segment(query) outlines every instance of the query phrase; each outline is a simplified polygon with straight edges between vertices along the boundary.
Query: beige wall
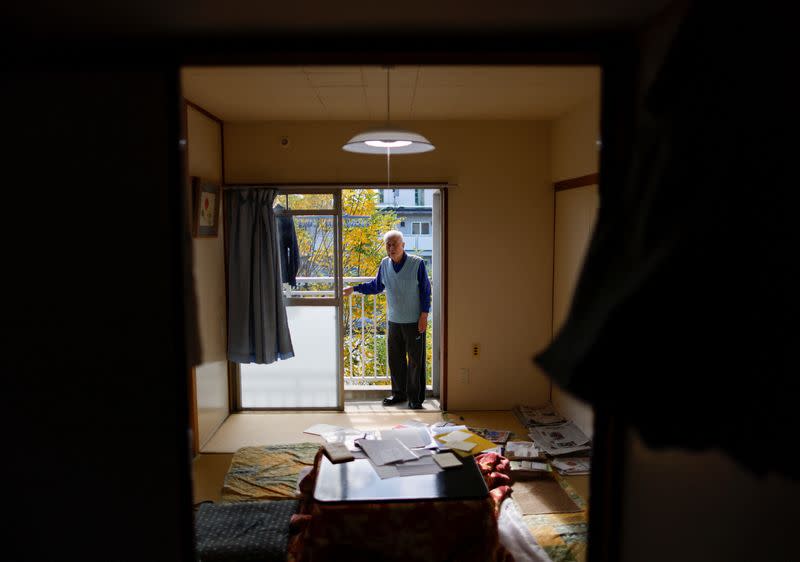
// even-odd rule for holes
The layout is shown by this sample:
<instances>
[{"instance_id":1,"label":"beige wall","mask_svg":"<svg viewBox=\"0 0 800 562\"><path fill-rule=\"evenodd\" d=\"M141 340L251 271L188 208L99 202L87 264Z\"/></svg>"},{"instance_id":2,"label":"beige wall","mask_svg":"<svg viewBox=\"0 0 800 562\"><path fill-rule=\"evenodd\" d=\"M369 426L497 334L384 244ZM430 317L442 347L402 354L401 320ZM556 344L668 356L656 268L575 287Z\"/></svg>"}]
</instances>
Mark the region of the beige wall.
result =
<instances>
[{"instance_id":1,"label":"beige wall","mask_svg":"<svg viewBox=\"0 0 800 562\"><path fill-rule=\"evenodd\" d=\"M566 318L569 311L576 283L595 222L599 200L597 185L593 185L557 192L555 198L554 289L554 316L553 329L555 334ZM576 423L590 438L593 434L593 417L591 407L553 384L553 403L558 411Z\"/></svg>"},{"instance_id":2,"label":"beige wall","mask_svg":"<svg viewBox=\"0 0 800 562\"><path fill-rule=\"evenodd\" d=\"M226 322L223 247L221 227L216 238L193 238L194 275L198 306L197 312L202 349L202 363L196 369L196 381L199 440L201 448L228 415L228 395L226 349ZM222 167L221 131L218 123L190 107L187 111L188 153L188 165L189 175L221 183Z\"/></svg>"},{"instance_id":3,"label":"beige wall","mask_svg":"<svg viewBox=\"0 0 800 562\"><path fill-rule=\"evenodd\" d=\"M597 95L567 112L553 122L550 139L552 146L551 177L554 182L590 174L597 173L599 168L599 154L597 142L600 138L599 126L600 122L600 98L598 90Z\"/></svg>"},{"instance_id":4,"label":"beige wall","mask_svg":"<svg viewBox=\"0 0 800 562\"><path fill-rule=\"evenodd\" d=\"M595 221L599 202L598 187L594 185L560 191L555 194L555 234L554 247L553 334L557 333L568 313L575 286ZM574 108L553 122L551 130L552 158L552 182L586 175L598 172L599 107L599 92L598 96ZM591 407L553 384L552 394L553 404L563 415L572 420L589 436L593 436L593 416Z\"/></svg>"},{"instance_id":5,"label":"beige wall","mask_svg":"<svg viewBox=\"0 0 800 562\"><path fill-rule=\"evenodd\" d=\"M551 333L553 208L547 122L428 122L396 124L426 134L438 148L427 154L399 156L392 159L392 180L399 182L447 182L459 184L449 191L448 320L448 408L503 409L518 403L540 404L548 399L549 383L532 363L531 356L549 342ZM374 124L346 122L274 122L266 123L234 123L225 125L225 161L227 183L267 182L379 182L386 182L386 161L383 157L346 153L340 148L352 135ZM481 345L480 358L470 356L473 342ZM280 147L280 136L289 136L289 147ZM469 376L462 376L462 369L469 369Z\"/></svg>"}]
</instances>

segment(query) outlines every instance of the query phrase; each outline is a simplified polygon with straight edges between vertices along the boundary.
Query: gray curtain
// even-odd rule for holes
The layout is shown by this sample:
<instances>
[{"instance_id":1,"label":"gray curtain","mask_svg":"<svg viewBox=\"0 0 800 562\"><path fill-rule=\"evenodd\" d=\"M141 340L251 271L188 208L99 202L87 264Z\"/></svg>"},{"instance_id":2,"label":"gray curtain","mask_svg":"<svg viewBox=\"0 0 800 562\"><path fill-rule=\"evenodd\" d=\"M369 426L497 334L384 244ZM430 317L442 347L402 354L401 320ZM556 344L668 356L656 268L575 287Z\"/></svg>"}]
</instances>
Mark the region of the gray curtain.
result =
<instances>
[{"instance_id":1,"label":"gray curtain","mask_svg":"<svg viewBox=\"0 0 800 562\"><path fill-rule=\"evenodd\" d=\"M268 364L280 359L287 359L294 356L282 291L276 226L272 206L277 190L264 188L226 190L226 218L229 235L228 258L228 359L234 362Z\"/></svg>"}]
</instances>

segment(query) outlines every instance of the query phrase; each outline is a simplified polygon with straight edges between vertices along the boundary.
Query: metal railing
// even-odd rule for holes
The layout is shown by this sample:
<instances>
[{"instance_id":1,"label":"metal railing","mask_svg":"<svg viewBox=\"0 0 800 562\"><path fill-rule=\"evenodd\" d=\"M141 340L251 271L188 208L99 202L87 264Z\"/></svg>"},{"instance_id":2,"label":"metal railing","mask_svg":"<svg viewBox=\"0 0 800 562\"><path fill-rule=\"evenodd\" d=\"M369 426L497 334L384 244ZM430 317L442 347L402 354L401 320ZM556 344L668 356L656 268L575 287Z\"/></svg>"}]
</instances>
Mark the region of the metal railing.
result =
<instances>
[{"instance_id":1,"label":"metal railing","mask_svg":"<svg viewBox=\"0 0 800 562\"><path fill-rule=\"evenodd\" d=\"M343 308L343 355L344 381L346 386L388 385L390 381L388 365L388 322L386 316L386 300L384 294L366 295L354 292L345 302ZM315 297L335 297L333 289L319 288L323 286L334 286L334 277L296 277L297 287L305 285L314 288L304 289L287 289L286 296L292 298ZM370 281L375 277L343 277L344 285L353 285ZM432 315L429 319L426 353L430 356L434 320ZM430 357L426 360L427 384L431 385L431 363Z\"/></svg>"}]
</instances>

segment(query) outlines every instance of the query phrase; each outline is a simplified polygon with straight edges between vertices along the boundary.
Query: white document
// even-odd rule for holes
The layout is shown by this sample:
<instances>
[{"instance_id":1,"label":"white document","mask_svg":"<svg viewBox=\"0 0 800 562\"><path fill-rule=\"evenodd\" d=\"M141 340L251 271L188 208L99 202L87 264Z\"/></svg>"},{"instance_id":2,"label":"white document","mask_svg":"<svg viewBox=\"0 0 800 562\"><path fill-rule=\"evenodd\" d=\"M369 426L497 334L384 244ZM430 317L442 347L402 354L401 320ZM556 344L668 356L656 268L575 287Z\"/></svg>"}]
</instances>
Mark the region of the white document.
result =
<instances>
[{"instance_id":1,"label":"white document","mask_svg":"<svg viewBox=\"0 0 800 562\"><path fill-rule=\"evenodd\" d=\"M327 424L315 424L303 431L307 433L321 436L323 433L327 433L342 430L346 429L345 428L338 426Z\"/></svg>"},{"instance_id":2,"label":"white document","mask_svg":"<svg viewBox=\"0 0 800 562\"><path fill-rule=\"evenodd\" d=\"M410 427L408 428L380 430L381 439L397 439L409 448L422 448L431 445L433 441L426 427Z\"/></svg>"},{"instance_id":3,"label":"white document","mask_svg":"<svg viewBox=\"0 0 800 562\"><path fill-rule=\"evenodd\" d=\"M572 457L574 458L553 459L552 466L558 470L560 474L570 474L574 475L585 474L590 474L591 462L589 457Z\"/></svg>"},{"instance_id":4,"label":"white document","mask_svg":"<svg viewBox=\"0 0 800 562\"><path fill-rule=\"evenodd\" d=\"M390 464L379 466L374 463L375 462L370 462L371 465L381 479L395 478L400 476L398 470L394 464Z\"/></svg>"},{"instance_id":5,"label":"white document","mask_svg":"<svg viewBox=\"0 0 800 562\"><path fill-rule=\"evenodd\" d=\"M536 458L540 455L533 442L517 441L509 441L506 445L505 451L508 458L513 459L529 459Z\"/></svg>"},{"instance_id":6,"label":"white document","mask_svg":"<svg viewBox=\"0 0 800 562\"><path fill-rule=\"evenodd\" d=\"M512 471L531 472L550 472L551 470L547 463L525 460L511 460L510 465Z\"/></svg>"},{"instance_id":7,"label":"white document","mask_svg":"<svg viewBox=\"0 0 800 562\"><path fill-rule=\"evenodd\" d=\"M448 433L456 431L462 431L467 429L467 425L452 425L446 426L433 424L435 425L430 426L430 431L433 436L436 436L444 433Z\"/></svg>"},{"instance_id":8,"label":"white document","mask_svg":"<svg viewBox=\"0 0 800 562\"><path fill-rule=\"evenodd\" d=\"M441 453L433 457L436 463L443 468L457 467L462 465L461 461L454 455L451 453Z\"/></svg>"},{"instance_id":9,"label":"white document","mask_svg":"<svg viewBox=\"0 0 800 562\"><path fill-rule=\"evenodd\" d=\"M427 428L428 424L424 422L417 420L411 419L401 421L396 424L408 427L422 427Z\"/></svg>"},{"instance_id":10,"label":"white document","mask_svg":"<svg viewBox=\"0 0 800 562\"><path fill-rule=\"evenodd\" d=\"M452 449L460 450L461 451L468 452L475 448L476 444L471 442L463 441L454 441L447 444Z\"/></svg>"},{"instance_id":11,"label":"white document","mask_svg":"<svg viewBox=\"0 0 800 562\"><path fill-rule=\"evenodd\" d=\"M429 455L416 460L399 463L377 466L373 461L371 464L380 478L382 479L439 473L443 470L433 461L433 457Z\"/></svg>"},{"instance_id":12,"label":"white document","mask_svg":"<svg viewBox=\"0 0 800 562\"><path fill-rule=\"evenodd\" d=\"M344 429L341 429L330 432L324 432L320 435L327 443L342 443L352 452L361 450L355 445L355 440L365 438L365 432L353 429L348 428Z\"/></svg>"},{"instance_id":13,"label":"white document","mask_svg":"<svg viewBox=\"0 0 800 562\"><path fill-rule=\"evenodd\" d=\"M466 431L457 430L450 433L439 438L440 440L450 444L454 442L458 442L462 441L474 435Z\"/></svg>"},{"instance_id":14,"label":"white document","mask_svg":"<svg viewBox=\"0 0 800 562\"><path fill-rule=\"evenodd\" d=\"M326 431L319 434L329 443L344 442L365 437L365 432L350 428L341 428L331 431Z\"/></svg>"},{"instance_id":15,"label":"white document","mask_svg":"<svg viewBox=\"0 0 800 562\"><path fill-rule=\"evenodd\" d=\"M381 466L391 463L413 460L419 458L400 441L396 439L385 439L375 440L359 439L355 443L361 447L375 465Z\"/></svg>"},{"instance_id":16,"label":"white document","mask_svg":"<svg viewBox=\"0 0 800 562\"><path fill-rule=\"evenodd\" d=\"M397 469L400 477L427 474L434 474L442 471L442 468L434 461L432 456L424 456L417 460L408 462L398 463L394 465Z\"/></svg>"}]
</instances>

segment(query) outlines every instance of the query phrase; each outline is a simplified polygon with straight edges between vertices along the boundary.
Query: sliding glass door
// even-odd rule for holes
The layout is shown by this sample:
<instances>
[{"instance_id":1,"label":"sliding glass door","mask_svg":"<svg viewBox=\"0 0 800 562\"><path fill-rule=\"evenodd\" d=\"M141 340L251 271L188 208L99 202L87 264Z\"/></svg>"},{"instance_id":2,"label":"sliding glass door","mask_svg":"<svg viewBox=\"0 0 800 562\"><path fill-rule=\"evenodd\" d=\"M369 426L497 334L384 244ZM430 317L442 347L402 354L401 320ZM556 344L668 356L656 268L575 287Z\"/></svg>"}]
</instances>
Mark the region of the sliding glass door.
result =
<instances>
[{"instance_id":1,"label":"sliding glass door","mask_svg":"<svg viewBox=\"0 0 800 562\"><path fill-rule=\"evenodd\" d=\"M282 239L281 251L293 257L284 265L293 275L282 283L295 357L268 365L239 364L238 388L239 408L247 410L274 409L343 409L345 389L358 400L379 400L391 391L388 365L386 309L385 295L364 295L355 293L346 299L340 298L343 284L353 285L374 279L385 252L382 237L387 230L396 229L403 233L407 252L422 258L432 286L432 309L429 317L426 374L429 395L439 397L440 368L442 249L442 217L441 192L433 186L418 186L390 189L367 186L337 187L328 188L282 189L274 202L275 218L295 234L293 240Z\"/></svg>"}]
</instances>

